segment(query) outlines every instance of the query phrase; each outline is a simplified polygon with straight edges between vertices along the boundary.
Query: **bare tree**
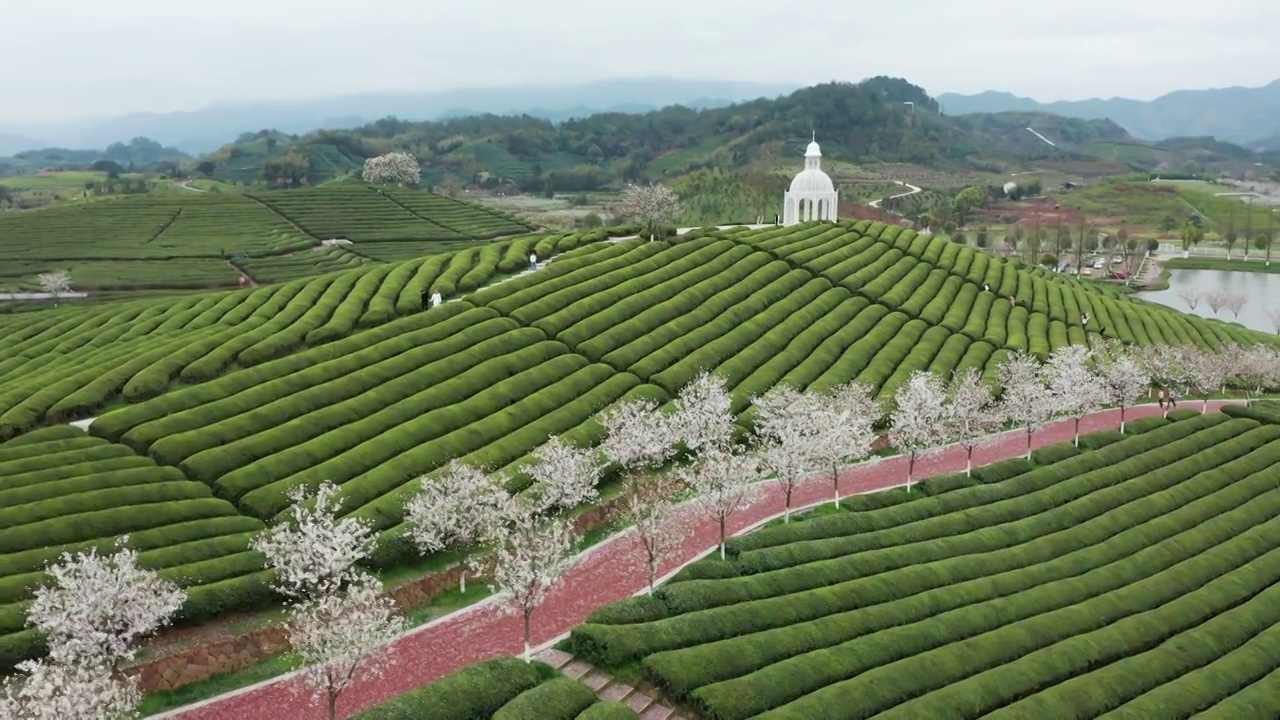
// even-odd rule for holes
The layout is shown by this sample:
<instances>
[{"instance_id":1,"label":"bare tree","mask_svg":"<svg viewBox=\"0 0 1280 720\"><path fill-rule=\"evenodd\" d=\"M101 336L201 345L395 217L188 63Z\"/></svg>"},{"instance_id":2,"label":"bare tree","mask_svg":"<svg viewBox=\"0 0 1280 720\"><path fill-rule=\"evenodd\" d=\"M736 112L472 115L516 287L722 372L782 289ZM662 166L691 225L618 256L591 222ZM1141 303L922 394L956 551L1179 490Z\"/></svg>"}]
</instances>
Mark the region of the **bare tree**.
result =
<instances>
[{"instance_id":1,"label":"bare tree","mask_svg":"<svg viewBox=\"0 0 1280 720\"><path fill-rule=\"evenodd\" d=\"M1224 306L1233 313L1233 317L1237 318L1248 300L1247 296L1241 293L1226 293L1224 300Z\"/></svg>"},{"instance_id":2,"label":"bare tree","mask_svg":"<svg viewBox=\"0 0 1280 720\"><path fill-rule=\"evenodd\" d=\"M367 183L376 184L394 183L399 186L410 185L416 185L420 182L421 170L418 160L411 154L402 152L392 152L365 160L361 178Z\"/></svg>"},{"instance_id":3,"label":"bare tree","mask_svg":"<svg viewBox=\"0 0 1280 720\"><path fill-rule=\"evenodd\" d=\"M684 209L679 197L671 190L663 185L655 184L639 185L629 184L623 190L618 201L613 208L614 213L627 222L636 222L643 225L645 233L651 240L655 239L658 229L662 225L674 222Z\"/></svg>"},{"instance_id":4,"label":"bare tree","mask_svg":"<svg viewBox=\"0 0 1280 720\"><path fill-rule=\"evenodd\" d=\"M890 443L908 457L907 491L910 491L914 478L914 464L919 457L937 449L945 439L945 433L950 422L946 389L938 375L925 371L916 371L896 392L893 399L894 408L890 414Z\"/></svg>"},{"instance_id":5,"label":"bare tree","mask_svg":"<svg viewBox=\"0 0 1280 720\"><path fill-rule=\"evenodd\" d=\"M1276 333L1280 335L1280 308L1274 308L1267 311L1267 315L1270 322L1271 322Z\"/></svg>"},{"instance_id":6,"label":"bare tree","mask_svg":"<svg viewBox=\"0 0 1280 720\"><path fill-rule=\"evenodd\" d=\"M406 504L405 520L410 538L422 554L438 552L447 548L466 550L480 544L494 535L511 500L502 478L488 473L455 459L436 478L424 477L419 479L420 489ZM465 556L460 579L460 591L466 593L467 572L481 572L485 561Z\"/></svg>"},{"instance_id":7,"label":"bare tree","mask_svg":"<svg viewBox=\"0 0 1280 720\"><path fill-rule=\"evenodd\" d=\"M980 372L973 367L963 372L954 374L947 390L947 403L950 409L944 434L946 440L958 443L966 449L966 475L971 475L973 452L984 437L997 430L1005 423L989 386L983 380Z\"/></svg>"},{"instance_id":8,"label":"bare tree","mask_svg":"<svg viewBox=\"0 0 1280 720\"><path fill-rule=\"evenodd\" d=\"M999 380L1002 390L999 406L1001 415L1025 430L1027 435L1027 458L1030 458L1033 432L1054 417L1057 405L1044 383L1038 358L1023 351L1016 351L998 366Z\"/></svg>"},{"instance_id":9,"label":"bare tree","mask_svg":"<svg viewBox=\"0 0 1280 720\"><path fill-rule=\"evenodd\" d=\"M65 271L60 270L37 274L37 279L43 292L47 294L53 299L55 308L59 298L71 291L71 281L69 273Z\"/></svg>"},{"instance_id":10,"label":"bare tree","mask_svg":"<svg viewBox=\"0 0 1280 720\"><path fill-rule=\"evenodd\" d=\"M1216 315L1220 310L1228 301L1228 292L1221 290L1214 290L1205 293L1205 300L1209 305Z\"/></svg>"},{"instance_id":11,"label":"bare tree","mask_svg":"<svg viewBox=\"0 0 1280 720\"><path fill-rule=\"evenodd\" d=\"M1052 353L1043 367L1044 381L1058 411L1074 418L1074 444L1079 447L1080 423L1083 417L1101 409L1104 404L1106 397L1102 378L1090 368L1095 354L1089 348L1081 345L1066 345Z\"/></svg>"},{"instance_id":12,"label":"bare tree","mask_svg":"<svg viewBox=\"0 0 1280 720\"><path fill-rule=\"evenodd\" d=\"M521 497L512 503L504 523L493 539L495 550L494 588L501 596L500 604L507 613L521 616L523 627L524 659L531 662L531 615L558 584L571 566L574 546L578 539L567 519L560 517L544 518L539 515L536 504Z\"/></svg>"},{"instance_id":13,"label":"bare tree","mask_svg":"<svg viewBox=\"0 0 1280 720\"><path fill-rule=\"evenodd\" d=\"M1178 291L1177 296L1188 304L1190 310L1194 311L1202 298L1202 293L1198 290L1194 288L1184 288Z\"/></svg>"},{"instance_id":14,"label":"bare tree","mask_svg":"<svg viewBox=\"0 0 1280 720\"><path fill-rule=\"evenodd\" d=\"M843 463L853 462L868 456L877 437L874 428L875 423L882 415L882 410L876 402L870 388L863 383L852 382L832 388L825 396L826 401L820 408L820 414L814 419L821 436L813 445L816 466L830 469L834 495L834 504L838 507L840 503L839 472Z\"/></svg>"},{"instance_id":15,"label":"bare tree","mask_svg":"<svg viewBox=\"0 0 1280 720\"><path fill-rule=\"evenodd\" d=\"M755 456L737 452L736 448L711 446L699 453L693 464L684 470L683 477L695 496L695 506L718 525L720 557L724 560L728 521L747 504L752 484L759 470Z\"/></svg>"}]
</instances>

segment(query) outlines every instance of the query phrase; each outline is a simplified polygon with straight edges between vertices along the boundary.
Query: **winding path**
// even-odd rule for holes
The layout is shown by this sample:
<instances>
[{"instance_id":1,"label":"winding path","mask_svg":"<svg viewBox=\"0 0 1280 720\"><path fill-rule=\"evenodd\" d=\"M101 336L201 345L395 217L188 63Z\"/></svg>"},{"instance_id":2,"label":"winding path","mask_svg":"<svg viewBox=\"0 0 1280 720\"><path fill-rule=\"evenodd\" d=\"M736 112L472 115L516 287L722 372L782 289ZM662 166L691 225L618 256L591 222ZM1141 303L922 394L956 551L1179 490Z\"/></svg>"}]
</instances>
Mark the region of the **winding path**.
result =
<instances>
[{"instance_id":1,"label":"winding path","mask_svg":"<svg viewBox=\"0 0 1280 720\"><path fill-rule=\"evenodd\" d=\"M881 203L885 200L891 200L910 196L922 192L922 188L900 181L894 180L894 184L910 188L908 192L893 195L886 198L879 198L868 203L870 207L880 208Z\"/></svg>"},{"instance_id":2,"label":"winding path","mask_svg":"<svg viewBox=\"0 0 1280 720\"><path fill-rule=\"evenodd\" d=\"M392 663L382 678L357 683L340 696L339 717L345 717L469 665L493 657L518 655L522 650L520 618L506 616L491 599L418 627L387 647ZM645 591L634 534L628 530L583 552L562 583L533 615L533 640L542 648L557 641L598 607ZM323 720L326 714L319 702L309 702L294 673L154 717L190 720ZM853 465L843 472L840 483L842 495L867 493L899 486L905 483L907 464L903 456L891 456ZM686 533L680 551L663 569L668 577L686 564L710 553L717 545L719 530L692 505L685 505L676 522ZM760 482L751 503L730 520L731 533L738 534L782 516L783 500L775 482ZM974 454L975 466L1022 455L1026 452L1026 432L1019 429L992 436ZM916 460L916 478L964 469L965 453L959 446L951 446L928 458ZM832 501L830 481L821 477L797 488L792 499L796 509ZM1035 432L1031 444L1036 447L1072 439L1073 420L1058 421ZM1086 417L1081 423L1081 433L1118 427L1120 411L1112 408ZM1158 405L1143 405L1126 411L1126 421L1161 413ZM1183 406L1199 410L1202 402L1188 400ZM1231 401L1211 401L1210 411Z\"/></svg>"}]
</instances>

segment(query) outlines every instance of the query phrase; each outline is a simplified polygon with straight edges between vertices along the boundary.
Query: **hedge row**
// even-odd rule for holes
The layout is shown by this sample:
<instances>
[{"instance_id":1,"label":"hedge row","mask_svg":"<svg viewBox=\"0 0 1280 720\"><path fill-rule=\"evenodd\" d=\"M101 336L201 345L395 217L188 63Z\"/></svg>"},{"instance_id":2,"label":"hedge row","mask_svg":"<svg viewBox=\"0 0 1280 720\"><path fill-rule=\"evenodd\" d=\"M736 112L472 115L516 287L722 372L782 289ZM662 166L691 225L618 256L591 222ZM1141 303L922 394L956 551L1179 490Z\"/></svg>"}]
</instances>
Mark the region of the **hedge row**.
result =
<instances>
[{"instance_id":1,"label":"hedge row","mask_svg":"<svg viewBox=\"0 0 1280 720\"><path fill-rule=\"evenodd\" d=\"M1204 708L1237 690L1243 683L1251 683L1276 666L1273 650L1280 639L1280 584L1269 587L1242 604L1168 639L1149 651L1132 655L1133 647L1142 647L1131 634L1120 633L1120 638L1095 633L1067 641L1063 650L1076 653L1074 668L1070 657L1058 658L1058 672L1071 672L1073 678L993 712L991 716L1012 718L1034 716L1038 710L1070 708L1079 715L1098 715L1120 708L1130 717L1167 717ZM1089 639L1122 659L1096 671L1079 674L1079 643ZM1117 638L1130 646L1116 647Z\"/></svg>"},{"instance_id":2,"label":"hedge row","mask_svg":"<svg viewBox=\"0 0 1280 720\"><path fill-rule=\"evenodd\" d=\"M180 464L195 477L209 482L250 462L313 437L327 429L338 428L387 408L390 400L404 402L422 388L439 391L434 395L450 398L440 402L455 402L484 387L485 380L499 377L481 370L522 366L533 356L522 360L514 353L546 341L540 331L518 327L508 320L495 317L437 342L426 344L362 368L357 375L309 385L305 389L273 402L255 399L251 410L220 420L212 419L200 429L168 435L151 445L150 453L164 464ZM438 386L446 381L456 381L448 387L456 387L466 371L478 379L457 394L447 395ZM199 407L187 413L198 415ZM545 345L549 352L557 346Z\"/></svg>"},{"instance_id":3,"label":"hedge row","mask_svg":"<svg viewBox=\"0 0 1280 720\"><path fill-rule=\"evenodd\" d=\"M239 370L207 383L181 388L145 402L105 413L90 426L90 434L125 443L143 452L155 441L168 435L195 429L244 411L247 407L245 394L250 393L260 402L274 401L315 384L347 376L376 361L399 354L411 348L445 338L471 325L496 316L493 311L473 308L462 303L452 303L428 312L402 319L326 346L301 352L251 368Z\"/></svg>"},{"instance_id":4,"label":"hedge row","mask_svg":"<svg viewBox=\"0 0 1280 720\"><path fill-rule=\"evenodd\" d=\"M472 412L470 408L446 414L469 415L476 419L400 455L393 460L361 474L343 487L343 496L360 515L371 519L375 527L387 528L401 521L404 506L415 489L410 482L425 470L440 467L453 457L461 457L472 462L488 459L498 466L514 461L544 443L548 436L573 429L611 404L639 382L634 376L617 374L604 365L587 365L566 373L569 366L561 357L534 372L563 375L540 392L532 392L513 403L511 399L517 392L530 390L531 382L514 378L495 387ZM579 356L567 356L578 362Z\"/></svg>"},{"instance_id":5,"label":"hedge row","mask_svg":"<svg viewBox=\"0 0 1280 720\"><path fill-rule=\"evenodd\" d=\"M1224 423L1228 419L1218 415L1210 415L1171 425L1153 432L1125 439L1124 445L1107 448L1103 451L1089 453L1034 471L1016 485L985 487L968 491L962 501L953 498L935 508L908 510L909 515L892 516L868 525L874 519L863 515L824 517L780 527L767 528L732 540L732 548L736 554L808 540L817 540L860 533L870 528L890 527L929 516L930 512L980 506L1050 486L1079 474L1109 466L1133 456L1158 450L1178 440Z\"/></svg>"},{"instance_id":6,"label":"hedge row","mask_svg":"<svg viewBox=\"0 0 1280 720\"><path fill-rule=\"evenodd\" d=\"M555 674L554 670L541 663L527 663L515 658L500 658L469 666L416 690L405 693L356 715L359 720L488 720L506 704L527 690L534 688Z\"/></svg>"},{"instance_id":7,"label":"hedge row","mask_svg":"<svg viewBox=\"0 0 1280 720\"><path fill-rule=\"evenodd\" d=\"M497 710L492 716L493 720L528 720L534 718L550 720L572 720L596 702L595 693L590 687L576 680L565 677L560 677L542 683L521 693Z\"/></svg>"},{"instance_id":8,"label":"hedge row","mask_svg":"<svg viewBox=\"0 0 1280 720\"><path fill-rule=\"evenodd\" d=\"M916 629L916 638L898 637L893 644L860 642L859 659L836 670L835 663L825 662L825 686L777 709L752 716L764 718L829 718L830 708L866 716L888 711L889 716L918 717L922 705L970 708L980 715L1091 667L1123 658L1135 649L1153 647L1232 608L1280 580L1280 550L1266 551L1280 542L1280 521L1255 516L1211 549L1151 575L1061 609L1047 612L970 638L973 622L927 623L928 638ZM831 682L835 673L853 679ZM1099 687L1097 694L1111 689Z\"/></svg>"},{"instance_id":9,"label":"hedge row","mask_svg":"<svg viewBox=\"0 0 1280 720\"><path fill-rule=\"evenodd\" d=\"M1096 623L1100 619L1079 605L1130 591L1144 582L1157 586L1172 581L1174 596L1203 583L1178 575L1193 563L1214 575L1233 565L1228 562L1210 570L1203 558L1226 549L1227 557L1238 559L1266 551L1254 540L1239 538L1243 529L1265 520L1280 507L1280 493L1265 484L1265 466L1278 458L1280 444L1274 443L1231 464L1200 474L1196 483L1181 483L1118 508L1108 516L1089 521L1038 544L1057 545L1037 562L1011 573L992 567L978 577L917 595L903 591L888 602L805 624L647 658L645 668L685 688L700 687L691 694L720 718L749 717L800 698L806 712L812 710L807 693L831 691L847 678L867 679L869 672L894 692L903 680L893 680L888 668L940 659L937 653L952 654L960 647L1005 651L1007 642L996 642L991 633L1004 627L1025 640L1008 640L1010 648L1061 637L1062 627L1045 628L1047 617L1071 627L1064 613ZM912 567L878 581L883 584L903 581L918 570ZM934 672L924 672L925 678L904 681L933 683ZM1019 623L1033 622L1038 628L1019 633ZM959 699L933 706L966 707ZM958 666L948 662L940 666L953 673ZM753 688L749 698L743 694L744 687ZM1129 608L1143 606L1130 600Z\"/></svg>"},{"instance_id":10,"label":"hedge row","mask_svg":"<svg viewBox=\"0 0 1280 720\"><path fill-rule=\"evenodd\" d=\"M674 297L662 298L657 302L641 297L628 298L603 310L594 317L611 322L576 345L577 350L591 359L605 362L619 369L628 368L646 355L727 312L756 293L785 277L793 287L803 283L803 273L789 274L786 263L779 261L769 262L767 256L755 252L744 262L735 264L723 277L710 277L681 289Z\"/></svg>"},{"instance_id":11,"label":"hedge row","mask_svg":"<svg viewBox=\"0 0 1280 720\"><path fill-rule=\"evenodd\" d=\"M940 580L925 564L935 562L957 562L967 554L984 552L986 560L955 569L959 577L977 577L984 568L1017 569L1037 560L1025 546L1046 535L1050 546L1065 531L1137 497L1151 484L1172 485L1214 463L1245 453L1280 435L1263 427L1205 452L1167 464L1149 455L1091 472L1037 492L1007 510L993 505L974 510L1002 517L1000 524L986 527L988 520L967 521L963 513L942 516L936 521L882 531L865 540L869 552L852 552L834 559L740 579L682 582L663 589L658 599L670 609L670 618L633 625L583 625L572 634L579 653L609 666L661 650L701 643L784 625L868 603L865 591L853 594L853 588L867 586L866 576L920 566L925 590ZM891 507L881 514L942 501L986 488L973 488ZM1222 440L1241 429L1224 425L1214 428ZM950 537L947 543L919 542Z\"/></svg>"},{"instance_id":12,"label":"hedge row","mask_svg":"<svg viewBox=\"0 0 1280 720\"><path fill-rule=\"evenodd\" d=\"M302 418L248 439L262 449L262 457L247 464L236 464L234 452L225 455L220 447L183 460L179 466L190 475L211 481L222 495L242 499L242 507L267 518L282 510L289 488L297 484L317 485L327 479L338 484L405 451L511 404L511 399L546 387L587 362L579 357L566 354L562 344L541 339L536 330L525 328L496 336L477 352L483 360L472 367L464 356L451 356L403 377L394 387L373 388L369 394L317 411L313 419Z\"/></svg>"},{"instance_id":13,"label":"hedge row","mask_svg":"<svg viewBox=\"0 0 1280 720\"><path fill-rule=\"evenodd\" d=\"M797 303L811 299L819 292L831 288L827 282L810 279L800 270L793 270L749 292L745 290L732 292L726 298L734 303L724 308L715 301L705 310L698 310L674 320L659 331L638 337L599 358L605 363L615 366L623 366L642 378L651 378L690 356L702 348L727 336L746 323L753 322L764 323L758 316L768 309L785 304L787 310L794 310ZM773 273L774 265L767 265L769 274Z\"/></svg>"}]
</instances>

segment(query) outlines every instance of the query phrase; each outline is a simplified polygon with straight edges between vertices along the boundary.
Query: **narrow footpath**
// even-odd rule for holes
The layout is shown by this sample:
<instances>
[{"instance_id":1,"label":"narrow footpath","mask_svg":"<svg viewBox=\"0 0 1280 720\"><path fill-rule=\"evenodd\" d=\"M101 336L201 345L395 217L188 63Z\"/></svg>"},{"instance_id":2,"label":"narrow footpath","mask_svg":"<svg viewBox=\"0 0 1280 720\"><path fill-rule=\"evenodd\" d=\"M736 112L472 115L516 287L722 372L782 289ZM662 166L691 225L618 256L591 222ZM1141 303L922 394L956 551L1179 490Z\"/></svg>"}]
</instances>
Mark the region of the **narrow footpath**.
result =
<instances>
[{"instance_id":1,"label":"narrow footpath","mask_svg":"<svg viewBox=\"0 0 1280 720\"><path fill-rule=\"evenodd\" d=\"M476 662L502 656L517 656L523 651L521 618L503 613L492 598L412 630L385 649L392 661L381 678L360 681L343 693L338 702L338 717L344 718ZM556 643L598 607L646 591L646 580L635 535L628 530L584 551L563 581L532 616L533 640L541 650ZM311 702L294 673L153 717L199 720L324 720L327 714L320 702ZM873 492L905 484L908 461L901 456L891 456L849 466L840 477L841 496ZM665 578L718 547L718 527L692 505L685 505L674 522L686 532L680 550L663 568ZM781 516L785 505L776 482L760 482L751 501L729 521L730 530L735 536ZM1024 430L1014 430L994 435L973 453L976 466L1025 455L1027 444ZM965 469L965 452L958 446L950 446L916 463L916 479ZM812 507L832 500L832 486L825 476L800 485L793 494L794 508ZM1074 422L1065 418L1034 432L1032 447L1072 440ZM1109 409L1086 417L1080 424L1081 434L1119 427L1120 409ZM1127 421L1162 413L1156 404L1129 408L1124 415ZM1202 402L1188 399L1180 407L1202 410ZM1216 410L1235 401L1210 401L1209 411Z\"/></svg>"}]
</instances>

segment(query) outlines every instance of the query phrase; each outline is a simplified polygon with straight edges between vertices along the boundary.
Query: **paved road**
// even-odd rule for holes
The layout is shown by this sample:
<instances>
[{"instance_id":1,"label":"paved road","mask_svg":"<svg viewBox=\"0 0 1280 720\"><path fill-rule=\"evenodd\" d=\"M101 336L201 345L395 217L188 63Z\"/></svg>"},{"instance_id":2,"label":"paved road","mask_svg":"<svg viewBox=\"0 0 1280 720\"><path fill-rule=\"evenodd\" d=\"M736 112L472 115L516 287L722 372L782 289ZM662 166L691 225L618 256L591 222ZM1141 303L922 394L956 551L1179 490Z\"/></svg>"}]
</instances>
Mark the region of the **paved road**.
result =
<instances>
[{"instance_id":1,"label":"paved road","mask_svg":"<svg viewBox=\"0 0 1280 720\"><path fill-rule=\"evenodd\" d=\"M496 657L518 655L522 650L520 618L504 615L492 600L469 607L412 631L386 648L393 662L382 678L360 681L339 698L339 717L345 717L471 664ZM646 583L634 534L628 531L587 550L546 602L533 615L533 641L542 647L556 642L600 606L644 592ZM297 675L289 675L158 716L186 720L324 720L326 714L319 703L310 703L299 692ZM896 456L853 465L841 475L842 495L872 492L905 484L907 463L904 457ZM667 575L718 547L718 528L688 504L675 522L687 532L679 553L663 569ZM728 524L735 535L782 516L783 498L776 484L768 481L758 484L753 501ZM996 435L974 453L975 466L1026 454L1026 432L1015 430ZM964 449L952 446L916 463L916 478L964 469ZM832 501L830 480L821 477L797 488L792 499L796 508ZM1031 440L1034 447L1072 439L1073 420L1061 420L1037 431ZM1121 412L1112 408L1083 419L1081 433L1118 427ZM1128 409L1124 418L1129 421L1162 412L1155 404ZM1214 411L1225 403L1213 400L1208 407ZM1186 407L1201 409L1200 402L1185 402Z\"/></svg>"},{"instance_id":2,"label":"paved road","mask_svg":"<svg viewBox=\"0 0 1280 720\"><path fill-rule=\"evenodd\" d=\"M910 196L922 192L922 188L900 181L894 181L895 184L910 188L908 192L893 195L886 198L882 198L870 201L869 206L879 208L884 199L895 199Z\"/></svg>"}]
</instances>

